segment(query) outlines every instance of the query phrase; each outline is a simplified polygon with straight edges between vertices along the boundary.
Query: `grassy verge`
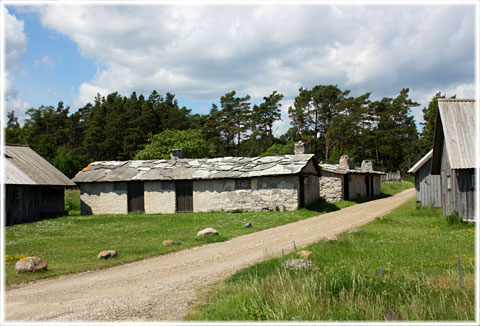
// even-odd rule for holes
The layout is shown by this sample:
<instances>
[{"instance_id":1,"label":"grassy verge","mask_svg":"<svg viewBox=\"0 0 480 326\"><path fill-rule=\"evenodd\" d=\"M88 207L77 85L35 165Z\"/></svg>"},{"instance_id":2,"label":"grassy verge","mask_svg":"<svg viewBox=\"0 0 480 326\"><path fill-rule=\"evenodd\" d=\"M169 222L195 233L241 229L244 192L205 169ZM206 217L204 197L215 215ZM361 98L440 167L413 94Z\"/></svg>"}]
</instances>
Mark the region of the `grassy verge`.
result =
<instances>
[{"instance_id":1,"label":"grassy verge","mask_svg":"<svg viewBox=\"0 0 480 326\"><path fill-rule=\"evenodd\" d=\"M221 212L150 215L143 214L83 216L78 215L80 207L79 190L66 190L66 207L70 216L5 227L5 274L6 284L20 283L44 278L96 269L134 261L212 242L224 241L237 236L300 220L353 205L354 201L346 201L335 203L318 202L308 208L295 211L275 212L249 212L229 213ZM48 270L43 272L20 274L15 274L14 267L17 260L27 256L38 256L48 261ZM196 238L196 232L207 227L214 227L220 232L219 236ZM98 260L96 257L99 251L113 249L118 252L118 256L107 260ZM179 241L182 245L163 246L161 241L170 239ZM249 221L253 227L249 228L241 227Z\"/></svg>"},{"instance_id":2,"label":"grassy verge","mask_svg":"<svg viewBox=\"0 0 480 326\"><path fill-rule=\"evenodd\" d=\"M289 271L282 268L282 260L297 258L294 252L284 257L271 259L241 271L202 295L201 301L206 303L195 308L193 313L188 316L190 320L381 320L389 307L406 320L473 320L475 315L474 266L474 226L460 224L449 226L438 208L423 207L415 210L415 199L383 218L375 220L363 227L364 233L343 234L344 242L320 242L305 248L313 252L311 259L316 266L308 271ZM460 284L457 256L460 257L463 285Z\"/></svg>"}]
</instances>

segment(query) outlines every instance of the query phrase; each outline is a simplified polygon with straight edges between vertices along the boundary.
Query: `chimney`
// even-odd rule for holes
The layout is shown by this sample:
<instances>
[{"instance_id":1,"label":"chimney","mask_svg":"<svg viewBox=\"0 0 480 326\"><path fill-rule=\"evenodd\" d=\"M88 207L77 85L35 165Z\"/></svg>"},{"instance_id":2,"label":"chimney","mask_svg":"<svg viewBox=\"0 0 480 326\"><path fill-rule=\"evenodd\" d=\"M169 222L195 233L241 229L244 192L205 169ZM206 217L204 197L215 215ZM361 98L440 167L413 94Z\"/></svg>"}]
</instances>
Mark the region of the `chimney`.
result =
<instances>
[{"instance_id":1,"label":"chimney","mask_svg":"<svg viewBox=\"0 0 480 326\"><path fill-rule=\"evenodd\" d=\"M298 143L295 143L294 152L295 155L306 154L306 146L302 141L298 141Z\"/></svg>"},{"instance_id":2,"label":"chimney","mask_svg":"<svg viewBox=\"0 0 480 326\"><path fill-rule=\"evenodd\" d=\"M170 153L170 156L172 160L174 160L181 159L182 157L182 150L180 149L172 149Z\"/></svg>"},{"instance_id":3,"label":"chimney","mask_svg":"<svg viewBox=\"0 0 480 326\"><path fill-rule=\"evenodd\" d=\"M340 168L349 169L354 169L354 167L353 160L347 155L342 155L339 161L339 166Z\"/></svg>"},{"instance_id":4,"label":"chimney","mask_svg":"<svg viewBox=\"0 0 480 326\"><path fill-rule=\"evenodd\" d=\"M366 171L373 171L373 162L370 160L363 160L361 166L361 170Z\"/></svg>"}]
</instances>

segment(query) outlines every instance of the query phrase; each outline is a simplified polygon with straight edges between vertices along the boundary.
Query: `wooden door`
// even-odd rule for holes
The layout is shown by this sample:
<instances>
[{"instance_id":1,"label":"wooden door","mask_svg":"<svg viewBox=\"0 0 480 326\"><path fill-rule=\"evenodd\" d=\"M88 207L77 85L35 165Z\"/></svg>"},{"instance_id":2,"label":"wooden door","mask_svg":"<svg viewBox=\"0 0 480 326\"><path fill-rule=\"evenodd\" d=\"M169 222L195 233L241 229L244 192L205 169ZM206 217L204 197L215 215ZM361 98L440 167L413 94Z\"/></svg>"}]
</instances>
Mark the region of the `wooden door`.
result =
<instances>
[{"instance_id":1,"label":"wooden door","mask_svg":"<svg viewBox=\"0 0 480 326\"><path fill-rule=\"evenodd\" d=\"M175 182L176 188L176 212L193 212L193 181L189 180Z\"/></svg>"},{"instance_id":2,"label":"wooden door","mask_svg":"<svg viewBox=\"0 0 480 326\"><path fill-rule=\"evenodd\" d=\"M375 196L374 187L374 183L373 176L370 176L370 196L373 197Z\"/></svg>"},{"instance_id":3,"label":"wooden door","mask_svg":"<svg viewBox=\"0 0 480 326\"><path fill-rule=\"evenodd\" d=\"M349 200L349 175L347 174L345 174L343 178L344 178L344 195L343 199L345 200Z\"/></svg>"},{"instance_id":4,"label":"wooden door","mask_svg":"<svg viewBox=\"0 0 480 326\"><path fill-rule=\"evenodd\" d=\"M369 184L370 179L369 176L365 176L366 193L366 197L370 197L370 182Z\"/></svg>"},{"instance_id":5,"label":"wooden door","mask_svg":"<svg viewBox=\"0 0 480 326\"><path fill-rule=\"evenodd\" d=\"M303 208L305 203L305 197L304 182L304 178L303 176L299 176L299 189L298 202L298 206L299 208Z\"/></svg>"},{"instance_id":6,"label":"wooden door","mask_svg":"<svg viewBox=\"0 0 480 326\"><path fill-rule=\"evenodd\" d=\"M127 194L128 200L128 211L129 213L134 212L144 212L144 183L142 182L128 182L128 190Z\"/></svg>"}]
</instances>

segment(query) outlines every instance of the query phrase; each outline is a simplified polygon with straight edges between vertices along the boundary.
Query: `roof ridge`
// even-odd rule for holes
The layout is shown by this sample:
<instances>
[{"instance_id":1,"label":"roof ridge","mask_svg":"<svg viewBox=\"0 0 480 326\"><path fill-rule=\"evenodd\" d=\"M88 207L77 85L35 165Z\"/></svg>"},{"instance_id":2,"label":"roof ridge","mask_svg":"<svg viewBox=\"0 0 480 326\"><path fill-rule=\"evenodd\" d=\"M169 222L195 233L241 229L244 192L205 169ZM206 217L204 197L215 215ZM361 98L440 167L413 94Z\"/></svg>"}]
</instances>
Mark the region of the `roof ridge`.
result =
<instances>
[{"instance_id":1,"label":"roof ridge","mask_svg":"<svg viewBox=\"0 0 480 326\"><path fill-rule=\"evenodd\" d=\"M473 99L453 99L439 98L438 101L445 102L474 102L477 100Z\"/></svg>"},{"instance_id":2,"label":"roof ridge","mask_svg":"<svg viewBox=\"0 0 480 326\"><path fill-rule=\"evenodd\" d=\"M27 144L14 144L6 143L5 146L9 146L20 147L31 147Z\"/></svg>"}]
</instances>

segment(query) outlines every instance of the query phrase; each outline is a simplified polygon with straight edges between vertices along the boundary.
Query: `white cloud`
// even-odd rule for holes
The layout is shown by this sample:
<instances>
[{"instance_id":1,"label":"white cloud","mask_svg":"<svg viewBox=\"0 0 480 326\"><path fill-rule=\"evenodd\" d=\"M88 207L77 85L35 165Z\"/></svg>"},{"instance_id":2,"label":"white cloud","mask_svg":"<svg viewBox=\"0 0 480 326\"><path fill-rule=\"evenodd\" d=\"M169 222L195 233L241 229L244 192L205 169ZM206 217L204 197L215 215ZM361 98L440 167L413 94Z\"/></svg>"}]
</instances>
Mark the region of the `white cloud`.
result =
<instances>
[{"instance_id":1,"label":"white cloud","mask_svg":"<svg viewBox=\"0 0 480 326\"><path fill-rule=\"evenodd\" d=\"M54 68L55 66L55 64L53 60L48 56L44 56L40 59L36 60L34 60L34 65L37 67L41 65L43 65L48 68Z\"/></svg>"},{"instance_id":2,"label":"white cloud","mask_svg":"<svg viewBox=\"0 0 480 326\"><path fill-rule=\"evenodd\" d=\"M445 5L406 6L326 5L289 5L224 6L180 5L109 6L89 5L76 6L50 5L37 8L43 25L75 41L82 55L96 62L99 70L92 80L86 81L79 88L76 103L92 100L97 91L118 91L125 94L135 91L147 93L154 89L162 93L170 91L182 98L217 101L220 96L233 89L239 94L249 94L255 98L262 98L276 89L290 99L297 95L299 86L310 87L319 84L337 84L342 89L351 89L356 96L371 90L374 97L393 96L406 86L418 92L436 88L444 88L452 83L469 84L473 82L474 58L474 7Z\"/></svg>"},{"instance_id":3,"label":"white cloud","mask_svg":"<svg viewBox=\"0 0 480 326\"><path fill-rule=\"evenodd\" d=\"M29 103L20 98L16 89L13 76L11 74L11 70L17 67L21 55L24 54L27 48L27 39L24 30L24 23L22 20L18 20L15 16L10 14L7 9L3 7L4 26L5 44L5 72L3 77L2 75L4 86L4 100L4 114L13 110L22 122L25 116L25 112L29 107Z\"/></svg>"}]
</instances>

